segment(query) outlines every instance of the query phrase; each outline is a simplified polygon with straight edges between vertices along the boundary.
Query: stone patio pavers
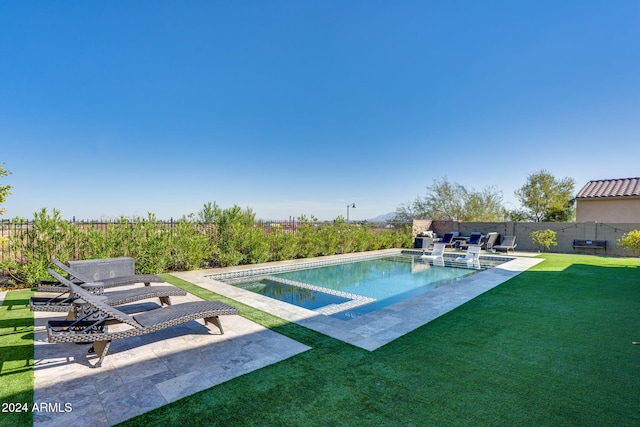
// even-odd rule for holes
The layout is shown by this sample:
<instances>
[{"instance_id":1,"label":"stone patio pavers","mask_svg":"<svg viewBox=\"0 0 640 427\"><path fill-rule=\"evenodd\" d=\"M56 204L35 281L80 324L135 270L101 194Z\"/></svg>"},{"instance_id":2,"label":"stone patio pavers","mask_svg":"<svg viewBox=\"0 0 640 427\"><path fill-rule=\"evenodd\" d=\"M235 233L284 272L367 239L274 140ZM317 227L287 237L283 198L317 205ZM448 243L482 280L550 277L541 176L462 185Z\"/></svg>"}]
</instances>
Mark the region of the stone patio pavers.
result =
<instances>
[{"instance_id":1,"label":"stone patio pavers","mask_svg":"<svg viewBox=\"0 0 640 427\"><path fill-rule=\"evenodd\" d=\"M101 368L91 368L98 356L86 354L90 345L64 344L51 344L46 341L46 324L48 320L63 317L60 313L35 312L34 378L34 402L48 404L52 408L62 408L62 410L34 412L34 425L51 426L85 425L98 426L110 426L233 378L306 351L309 347L274 332L239 316L222 316L221 321L226 334L220 335L217 328L209 329L200 322L194 321L146 335L113 341ZM171 297L174 304L198 299L189 293L186 297Z\"/></svg>"}]
</instances>

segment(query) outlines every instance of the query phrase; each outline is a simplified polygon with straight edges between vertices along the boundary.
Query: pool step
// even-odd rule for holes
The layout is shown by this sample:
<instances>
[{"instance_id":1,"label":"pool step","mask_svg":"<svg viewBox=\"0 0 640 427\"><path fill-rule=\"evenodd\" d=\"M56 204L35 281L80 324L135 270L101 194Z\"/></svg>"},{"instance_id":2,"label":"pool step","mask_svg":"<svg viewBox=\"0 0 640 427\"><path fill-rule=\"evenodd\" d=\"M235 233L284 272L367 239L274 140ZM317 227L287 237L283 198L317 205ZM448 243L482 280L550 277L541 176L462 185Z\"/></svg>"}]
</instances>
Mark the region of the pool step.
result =
<instances>
[{"instance_id":1,"label":"pool step","mask_svg":"<svg viewBox=\"0 0 640 427\"><path fill-rule=\"evenodd\" d=\"M326 315L331 315L355 308L365 305L371 304L377 301L374 299L365 297L361 299L355 299L344 303L338 304L332 304L313 310L319 313Z\"/></svg>"},{"instance_id":2,"label":"pool step","mask_svg":"<svg viewBox=\"0 0 640 427\"><path fill-rule=\"evenodd\" d=\"M367 304L376 303L375 299L363 296L317 286L287 279L271 276L266 276L265 279L284 284L333 295L349 299L349 301L339 304L332 304L313 310L319 313L326 315L330 315Z\"/></svg>"}]
</instances>

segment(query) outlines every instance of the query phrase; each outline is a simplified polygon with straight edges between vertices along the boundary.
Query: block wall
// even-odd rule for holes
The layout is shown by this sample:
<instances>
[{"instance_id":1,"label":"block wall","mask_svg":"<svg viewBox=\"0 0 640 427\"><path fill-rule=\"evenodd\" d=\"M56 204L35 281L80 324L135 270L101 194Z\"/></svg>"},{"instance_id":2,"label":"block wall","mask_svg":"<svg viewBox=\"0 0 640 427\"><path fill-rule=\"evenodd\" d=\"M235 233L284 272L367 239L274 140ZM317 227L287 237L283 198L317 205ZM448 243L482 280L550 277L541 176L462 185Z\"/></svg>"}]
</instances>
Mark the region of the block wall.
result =
<instances>
[{"instance_id":1,"label":"block wall","mask_svg":"<svg viewBox=\"0 0 640 427\"><path fill-rule=\"evenodd\" d=\"M533 243L529 233L534 231L549 229L556 231L558 245L549 249L550 252L565 253L576 253L593 254L594 249L573 249L573 240L607 240L607 255L629 256L629 252L622 248L617 247L618 240L626 233L633 230L640 230L640 223L607 223L591 221L587 222L473 222L439 221L434 220L431 224L431 230L435 232L440 236L448 232L458 232L463 236L468 236L473 232L481 232L485 234L497 231L500 235L500 242L505 235L516 235L517 250L532 252L539 250ZM598 250L594 253L602 255L606 253L602 250Z\"/></svg>"}]
</instances>

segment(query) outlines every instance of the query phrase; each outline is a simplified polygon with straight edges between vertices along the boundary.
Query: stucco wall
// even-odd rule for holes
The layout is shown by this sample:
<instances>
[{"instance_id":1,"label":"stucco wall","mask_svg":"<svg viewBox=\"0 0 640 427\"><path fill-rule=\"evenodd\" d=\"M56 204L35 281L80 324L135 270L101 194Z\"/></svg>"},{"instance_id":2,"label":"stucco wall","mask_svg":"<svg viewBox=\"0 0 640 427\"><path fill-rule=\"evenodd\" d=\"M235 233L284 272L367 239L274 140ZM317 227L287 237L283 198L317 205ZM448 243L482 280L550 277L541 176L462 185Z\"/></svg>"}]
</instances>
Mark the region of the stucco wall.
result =
<instances>
[{"instance_id":1,"label":"stucco wall","mask_svg":"<svg viewBox=\"0 0 640 427\"><path fill-rule=\"evenodd\" d=\"M431 230L432 220L413 220L413 236L415 237L422 232Z\"/></svg>"},{"instance_id":2,"label":"stucco wall","mask_svg":"<svg viewBox=\"0 0 640 427\"><path fill-rule=\"evenodd\" d=\"M640 222L640 198L631 198L627 199L577 199L576 210L576 221L581 222L592 221L618 223L625 223Z\"/></svg>"}]
</instances>

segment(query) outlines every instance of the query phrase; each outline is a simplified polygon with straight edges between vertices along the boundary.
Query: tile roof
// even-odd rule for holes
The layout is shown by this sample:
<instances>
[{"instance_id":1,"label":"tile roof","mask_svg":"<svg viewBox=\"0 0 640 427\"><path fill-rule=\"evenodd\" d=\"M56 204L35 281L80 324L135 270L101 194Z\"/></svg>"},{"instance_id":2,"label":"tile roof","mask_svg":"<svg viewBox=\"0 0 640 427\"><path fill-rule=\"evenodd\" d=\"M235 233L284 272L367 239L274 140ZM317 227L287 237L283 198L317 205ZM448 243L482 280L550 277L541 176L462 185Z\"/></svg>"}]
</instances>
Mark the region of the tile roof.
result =
<instances>
[{"instance_id":1,"label":"tile roof","mask_svg":"<svg viewBox=\"0 0 640 427\"><path fill-rule=\"evenodd\" d=\"M595 180L587 183L575 197L580 198L628 197L640 197L640 178L625 178L623 179Z\"/></svg>"}]
</instances>

